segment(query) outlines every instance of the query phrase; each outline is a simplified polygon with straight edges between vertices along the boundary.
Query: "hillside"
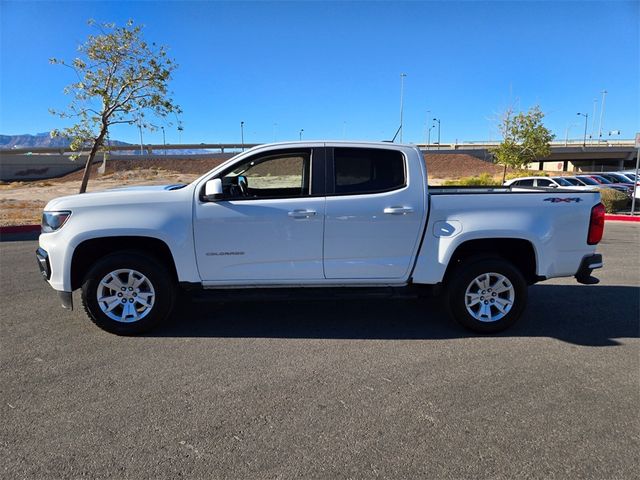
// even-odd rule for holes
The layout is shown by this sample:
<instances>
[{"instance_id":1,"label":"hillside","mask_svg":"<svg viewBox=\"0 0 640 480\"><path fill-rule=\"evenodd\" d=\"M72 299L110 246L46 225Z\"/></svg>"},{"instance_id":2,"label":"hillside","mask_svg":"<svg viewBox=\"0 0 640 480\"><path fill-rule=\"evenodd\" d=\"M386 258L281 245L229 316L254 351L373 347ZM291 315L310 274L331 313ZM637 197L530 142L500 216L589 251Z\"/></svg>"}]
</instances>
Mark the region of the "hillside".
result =
<instances>
[{"instance_id":1,"label":"hillside","mask_svg":"<svg viewBox=\"0 0 640 480\"><path fill-rule=\"evenodd\" d=\"M467 154L450 153L442 153L438 154L432 153L425 153L424 156L427 167L429 179L457 179L462 177L475 176L485 173L495 176L503 174L503 167L490 162L485 161ZM508 172L513 171L508 168Z\"/></svg>"},{"instance_id":2,"label":"hillside","mask_svg":"<svg viewBox=\"0 0 640 480\"><path fill-rule=\"evenodd\" d=\"M12 135L6 135L0 134L0 149L25 148L33 147L36 148L49 148L64 147L68 146L70 142L67 138L58 137L54 138L50 137L50 132L42 132L34 135L30 134ZM107 144L117 146L126 146L131 144L116 140L110 140Z\"/></svg>"},{"instance_id":3,"label":"hillside","mask_svg":"<svg viewBox=\"0 0 640 480\"><path fill-rule=\"evenodd\" d=\"M49 131L35 134L8 135L0 134L0 150L19 148L50 148L67 147L70 143L68 139L60 137L51 138ZM132 150L112 152L112 155L124 154L135 155L139 154L139 144L132 144L117 140L109 140L107 144L114 146L131 146ZM190 154L207 153L207 150L178 149L170 152L177 155L184 154ZM161 153L154 149L154 153Z\"/></svg>"}]
</instances>

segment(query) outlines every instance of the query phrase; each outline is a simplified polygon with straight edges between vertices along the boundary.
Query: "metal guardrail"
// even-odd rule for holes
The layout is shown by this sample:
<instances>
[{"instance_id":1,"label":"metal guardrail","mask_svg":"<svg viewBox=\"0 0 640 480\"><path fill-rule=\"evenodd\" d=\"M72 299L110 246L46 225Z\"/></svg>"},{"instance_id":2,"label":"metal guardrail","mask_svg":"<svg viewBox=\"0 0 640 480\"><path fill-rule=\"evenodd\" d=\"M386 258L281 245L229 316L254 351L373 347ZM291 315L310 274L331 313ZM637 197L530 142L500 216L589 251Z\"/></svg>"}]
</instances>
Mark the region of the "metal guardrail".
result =
<instances>
[{"instance_id":1,"label":"metal guardrail","mask_svg":"<svg viewBox=\"0 0 640 480\"><path fill-rule=\"evenodd\" d=\"M145 144L141 146L148 156L154 151L157 156L159 151L184 150L218 150L221 154L226 150L238 150L251 148L262 144L259 143L245 144L238 143L209 144L202 143L198 144ZM417 147L433 150L447 150L484 149L499 145L499 141L467 141L458 143L431 143L427 145L423 143L415 143ZM27 147L23 148L0 149L0 153L23 154L57 154L74 153L67 147ZM586 148L629 147L634 147L634 140L621 139L587 143ZM551 141L551 147L583 147L583 140ZM140 151L140 145L108 146L104 149L109 152L126 151Z\"/></svg>"},{"instance_id":2,"label":"metal guardrail","mask_svg":"<svg viewBox=\"0 0 640 480\"><path fill-rule=\"evenodd\" d=\"M145 144L141 147L148 155L153 151L157 151L172 150L219 150L221 154L225 150L235 150L252 148L261 144L202 144ZM23 148L0 149L0 154L4 153L19 154L62 154L69 153L82 154L86 155L88 152L84 151L80 152L73 152L67 147L27 147ZM109 152L124 151L140 151L140 145L131 145L107 146L103 149Z\"/></svg>"}]
</instances>

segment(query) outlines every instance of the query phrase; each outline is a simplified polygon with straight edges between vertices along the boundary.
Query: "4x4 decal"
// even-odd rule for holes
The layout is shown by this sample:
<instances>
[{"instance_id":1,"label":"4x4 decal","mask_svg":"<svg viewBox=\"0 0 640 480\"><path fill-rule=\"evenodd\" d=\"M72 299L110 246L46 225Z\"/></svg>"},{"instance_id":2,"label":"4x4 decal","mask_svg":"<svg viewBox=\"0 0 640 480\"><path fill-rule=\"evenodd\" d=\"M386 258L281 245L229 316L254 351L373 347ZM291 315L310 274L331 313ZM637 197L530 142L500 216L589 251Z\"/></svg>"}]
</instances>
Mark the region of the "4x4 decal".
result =
<instances>
[{"instance_id":1,"label":"4x4 decal","mask_svg":"<svg viewBox=\"0 0 640 480\"><path fill-rule=\"evenodd\" d=\"M544 199L545 203L547 201L553 203L569 203L574 202L578 203L583 200L582 199L578 197L569 197L565 198L555 197L551 197Z\"/></svg>"}]
</instances>

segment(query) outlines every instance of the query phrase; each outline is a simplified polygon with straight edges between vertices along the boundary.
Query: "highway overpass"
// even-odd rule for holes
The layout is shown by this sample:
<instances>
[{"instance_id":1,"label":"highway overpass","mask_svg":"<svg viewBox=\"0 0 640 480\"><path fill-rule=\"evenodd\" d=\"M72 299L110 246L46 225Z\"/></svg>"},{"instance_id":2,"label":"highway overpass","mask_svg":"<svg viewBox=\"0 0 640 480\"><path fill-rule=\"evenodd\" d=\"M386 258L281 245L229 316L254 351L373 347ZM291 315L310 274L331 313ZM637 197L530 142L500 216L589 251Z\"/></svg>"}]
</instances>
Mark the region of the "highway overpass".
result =
<instances>
[{"instance_id":1,"label":"highway overpass","mask_svg":"<svg viewBox=\"0 0 640 480\"><path fill-rule=\"evenodd\" d=\"M551 155L532 164L529 168L557 171L600 171L630 169L634 168L636 152L633 140L618 140L583 146L581 142L556 142L551 144ZM83 167L87 157L82 155L75 161L71 160L69 150L57 148L16 148L7 150L0 150L0 181L36 180L59 177ZM143 145L141 155L139 146L114 146L109 148L112 160L121 159L188 159L217 157L257 145L256 144L224 144ZM472 155L488 162L493 161L489 150L499 144L495 142L465 142L450 144L417 144L426 154L436 154L459 153ZM202 152L185 154L175 150L189 150ZM96 162L103 162L104 155L99 152Z\"/></svg>"}]
</instances>

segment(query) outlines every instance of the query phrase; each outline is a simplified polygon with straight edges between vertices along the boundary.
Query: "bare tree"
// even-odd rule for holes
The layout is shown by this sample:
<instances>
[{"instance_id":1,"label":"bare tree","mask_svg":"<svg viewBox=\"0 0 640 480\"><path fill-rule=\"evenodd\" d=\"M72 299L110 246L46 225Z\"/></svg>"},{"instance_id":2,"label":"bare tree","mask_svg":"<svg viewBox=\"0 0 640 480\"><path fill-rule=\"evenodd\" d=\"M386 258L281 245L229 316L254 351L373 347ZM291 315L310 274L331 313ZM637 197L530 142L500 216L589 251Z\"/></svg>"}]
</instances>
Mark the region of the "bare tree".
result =
<instances>
[{"instance_id":1,"label":"bare tree","mask_svg":"<svg viewBox=\"0 0 640 480\"><path fill-rule=\"evenodd\" d=\"M112 23L98 23L89 19L89 24L95 26L99 33L88 37L87 41L78 47L79 56L70 63L56 58L50 59L50 63L66 66L75 72L77 81L65 87L65 94L72 95L73 99L66 111L50 110L53 114L66 119L73 119L77 122L69 127L51 132L52 136L69 137L71 150L77 152L84 148L91 148L85 166L79 193L86 191L92 164L97 152L104 147L110 126L118 124L142 123L146 113L161 117L181 113L180 107L174 103L168 90L168 84L177 65L169 58L165 47L146 43L142 37L142 28L130 20L121 28Z\"/></svg>"}]
</instances>

